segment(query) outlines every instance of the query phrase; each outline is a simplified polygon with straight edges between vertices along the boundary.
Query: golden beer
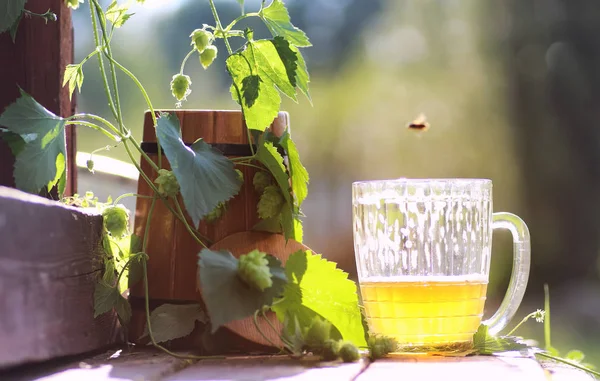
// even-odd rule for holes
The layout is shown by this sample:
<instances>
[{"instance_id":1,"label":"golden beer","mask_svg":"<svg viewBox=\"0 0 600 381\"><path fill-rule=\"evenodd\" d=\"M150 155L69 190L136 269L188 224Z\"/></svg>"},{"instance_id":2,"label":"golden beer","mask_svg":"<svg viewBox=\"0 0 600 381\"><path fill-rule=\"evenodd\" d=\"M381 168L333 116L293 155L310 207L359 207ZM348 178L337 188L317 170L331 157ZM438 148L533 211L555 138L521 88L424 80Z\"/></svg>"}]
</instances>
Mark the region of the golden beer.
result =
<instances>
[{"instance_id":1,"label":"golden beer","mask_svg":"<svg viewBox=\"0 0 600 381\"><path fill-rule=\"evenodd\" d=\"M481 322L486 297L487 283L486 276L462 276L418 277L413 276L393 277L378 277L368 278L360 282L361 295L371 333L384 335L396 338L402 347L409 348L409 352L420 352L433 353L438 350L442 352L457 352L468 350L472 344L472 338Z\"/></svg>"}]
</instances>

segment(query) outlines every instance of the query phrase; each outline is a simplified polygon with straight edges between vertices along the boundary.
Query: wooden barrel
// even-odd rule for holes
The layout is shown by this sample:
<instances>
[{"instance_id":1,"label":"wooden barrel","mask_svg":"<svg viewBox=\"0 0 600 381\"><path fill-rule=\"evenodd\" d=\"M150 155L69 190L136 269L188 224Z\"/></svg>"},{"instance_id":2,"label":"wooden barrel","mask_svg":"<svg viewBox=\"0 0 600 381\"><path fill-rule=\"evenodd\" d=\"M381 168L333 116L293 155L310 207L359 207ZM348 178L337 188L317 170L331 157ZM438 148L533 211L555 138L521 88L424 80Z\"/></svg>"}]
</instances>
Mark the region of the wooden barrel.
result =
<instances>
[{"instance_id":1,"label":"wooden barrel","mask_svg":"<svg viewBox=\"0 0 600 381\"><path fill-rule=\"evenodd\" d=\"M151 308L166 303L197 303L202 300L197 285L198 254L202 248L187 231L185 225L174 216L162 202L157 202L152 217L148 238L147 253L149 257L148 266L149 296ZM248 135L241 111L189 110L162 110L176 113L180 121L183 142L190 145L199 138L219 149L228 157L251 156ZM257 169L246 166L235 166L244 174L244 182L238 195L228 202L226 210L218 221L211 223L202 221L198 230L200 234L208 239L207 247L232 234L251 230L259 220L256 209L259 197L252 184L253 177ZM145 326L144 295L143 281L131 288L130 299L134 311L130 328L130 339L134 341L142 335ZM157 140L151 115L148 111L145 115L142 147L154 162L157 163ZM135 217L135 234L143 238L151 199L137 198ZM282 111L270 127L276 135L281 135L288 126L288 114ZM141 176L138 183L138 194L151 196L153 192ZM158 175L146 161L142 159L141 166L145 174L154 181ZM163 168L170 169L168 161L163 154L162 163ZM186 212L190 227L194 225ZM179 195L180 204L184 209L183 202Z\"/></svg>"}]
</instances>

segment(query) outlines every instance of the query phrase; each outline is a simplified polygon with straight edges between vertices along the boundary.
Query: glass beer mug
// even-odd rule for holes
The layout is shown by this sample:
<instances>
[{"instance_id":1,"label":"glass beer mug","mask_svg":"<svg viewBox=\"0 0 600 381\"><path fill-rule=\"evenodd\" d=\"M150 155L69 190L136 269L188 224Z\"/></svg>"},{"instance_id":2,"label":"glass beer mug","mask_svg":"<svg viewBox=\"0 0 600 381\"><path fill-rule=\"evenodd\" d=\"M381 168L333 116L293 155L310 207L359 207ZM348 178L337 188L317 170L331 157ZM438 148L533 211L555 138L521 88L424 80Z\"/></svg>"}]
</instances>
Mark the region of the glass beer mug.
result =
<instances>
[{"instance_id":1,"label":"glass beer mug","mask_svg":"<svg viewBox=\"0 0 600 381\"><path fill-rule=\"evenodd\" d=\"M528 280L530 264L530 244L528 227L518 216L508 213L493 213L492 182L486 179L398 179L353 183L353 225L355 253L361 296L370 332L396 338L400 344L399 353L437 354L466 352L472 348L472 338L481 323L488 284L493 230L497 228L511 230L514 243L514 256L512 274L507 293L497 312L489 320L482 322L489 326L489 333L497 333L508 324L522 301Z\"/></svg>"}]
</instances>

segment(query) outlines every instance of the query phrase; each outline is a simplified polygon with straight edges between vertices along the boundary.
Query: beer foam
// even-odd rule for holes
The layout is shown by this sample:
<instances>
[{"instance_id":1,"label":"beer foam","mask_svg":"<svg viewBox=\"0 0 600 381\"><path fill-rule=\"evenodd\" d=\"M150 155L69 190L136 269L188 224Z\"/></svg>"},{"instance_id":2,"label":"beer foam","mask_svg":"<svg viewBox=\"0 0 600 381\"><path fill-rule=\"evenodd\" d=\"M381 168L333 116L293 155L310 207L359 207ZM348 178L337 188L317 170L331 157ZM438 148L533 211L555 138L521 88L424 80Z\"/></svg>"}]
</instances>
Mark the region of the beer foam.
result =
<instances>
[{"instance_id":1,"label":"beer foam","mask_svg":"<svg viewBox=\"0 0 600 381\"><path fill-rule=\"evenodd\" d=\"M387 283L433 283L442 282L446 283L450 282L454 283L471 282L484 283L488 283L488 276L481 274L470 274L466 275L436 275L428 276L416 275L394 276L384 276L360 277L359 283L365 282L380 283L384 282Z\"/></svg>"}]
</instances>

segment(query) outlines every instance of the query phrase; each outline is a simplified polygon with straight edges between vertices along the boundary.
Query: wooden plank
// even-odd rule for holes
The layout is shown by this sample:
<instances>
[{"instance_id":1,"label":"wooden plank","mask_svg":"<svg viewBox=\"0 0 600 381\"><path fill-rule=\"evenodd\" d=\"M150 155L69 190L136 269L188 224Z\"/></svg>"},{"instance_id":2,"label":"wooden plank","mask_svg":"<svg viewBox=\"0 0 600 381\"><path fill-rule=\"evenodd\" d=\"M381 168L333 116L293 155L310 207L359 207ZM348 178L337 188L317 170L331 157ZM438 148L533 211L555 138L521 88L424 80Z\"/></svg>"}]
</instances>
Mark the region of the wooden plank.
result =
<instances>
[{"instance_id":1,"label":"wooden plank","mask_svg":"<svg viewBox=\"0 0 600 381\"><path fill-rule=\"evenodd\" d=\"M169 375L174 373L191 364L189 360L182 360L149 348L133 352L126 348L124 349L113 349L91 357L78 360L73 358L65 361L55 361L32 367L24 367L5 372L0 372L0 380L21 381L126 381L134 380L158 381Z\"/></svg>"},{"instance_id":2,"label":"wooden plank","mask_svg":"<svg viewBox=\"0 0 600 381\"><path fill-rule=\"evenodd\" d=\"M350 364L318 362L315 357L296 360L283 356L247 356L197 361L179 359L152 348L147 347L139 349L114 349L86 358L47 362L43 364L18 368L0 374L0 380L23 381L77 381L81 380L100 381L142 380L149 381L201 381L224 380L248 381L271 380L307 381L320 380L356 380L360 381L383 380L423 381L427 380L464 381L591 381L591 377L577 370L552 363L542 364L550 370L545 372L535 360L526 358L504 357L430 358L395 360L382 360L369 364L366 360Z\"/></svg>"},{"instance_id":3,"label":"wooden plank","mask_svg":"<svg viewBox=\"0 0 600 381\"><path fill-rule=\"evenodd\" d=\"M95 284L103 267L101 242L102 220L101 215L70 207L13 189L0 186L0 368L31 361L38 361L95 350L115 342L118 332L115 316L109 313L97 319L93 317L93 295Z\"/></svg>"},{"instance_id":4,"label":"wooden plank","mask_svg":"<svg viewBox=\"0 0 600 381\"><path fill-rule=\"evenodd\" d=\"M493 381L590 381L589 376L575 369L562 367L557 372L554 365L550 367L548 372L535 360L530 358L503 356L475 356L471 357L438 357L404 358L380 360L373 363L355 380L360 381L377 381L397 378L401 374L403 381L439 380L482 381L480 380ZM553 374L559 375L555 378L549 378Z\"/></svg>"},{"instance_id":5,"label":"wooden plank","mask_svg":"<svg viewBox=\"0 0 600 381\"><path fill-rule=\"evenodd\" d=\"M549 376L549 380L554 381L594 381L595 379L593 376L585 372L566 365L554 362L548 361L542 361L541 364L544 369Z\"/></svg>"},{"instance_id":6,"label":"wooden plank","mask_svg":"<svg viewBox=\"0 0 600 381\"><path fill-rule=\"evenodd\" d=\"M304 381L324 380L347 381L354 380L364 369L368 364L363 361L351 364L333 363L321 363L313 359L296 360L285 356L263 356L259 357L238 357L225 360L204 360L188 367L164 379L166 381L201 381L224 380L253 381L264 380L277 381L285 380Z\"/></svg>"},{"instance_id":7,"label":"wooden plank","mask_svg":"<svg viewBox=\"0 0 600 381\"><path fill-rule=\"evenodd\" d=\"M0 33L0 81L0 112L19 97L19 86L34 97L38 102L51 111L64 117L71 116L75 110L75 96L70 100L67 87L62 86L63 73L66 65L73 62L73 30L70 11L63 0L38 0L26 2L26 9L39 14L51 10L59 17L57 22L46 22L38 17L33 18L23 17L19 25L15 44L8 33ZM68 166L66 194L70 195L76 191L76 171L75 161L76 149L75 128L68 126L66 132ZM13 172L14 159L7 145L0 138L0 185L14 187Z\"/></svg>"}]
</instances>

